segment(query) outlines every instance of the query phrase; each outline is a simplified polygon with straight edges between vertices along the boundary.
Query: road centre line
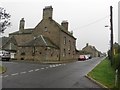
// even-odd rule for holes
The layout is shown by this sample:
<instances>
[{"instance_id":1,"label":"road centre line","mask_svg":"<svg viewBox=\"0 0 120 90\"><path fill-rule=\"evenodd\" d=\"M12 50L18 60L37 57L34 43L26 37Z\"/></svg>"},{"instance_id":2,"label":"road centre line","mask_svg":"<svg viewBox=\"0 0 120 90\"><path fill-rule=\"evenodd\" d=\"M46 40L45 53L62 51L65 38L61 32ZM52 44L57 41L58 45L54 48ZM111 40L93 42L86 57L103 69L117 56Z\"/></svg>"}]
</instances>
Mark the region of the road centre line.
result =
<instances>
[{"instance_id":1,"label":"road centre line","mask_svg":"<svg viewBox=\"0 0 120 90\"><path fill-rule=\"evenodd\" d=\"M10 74L13 76L20 74L18 73L13 73L15 74Z\"/></svg>"},{"instance_id":2,"label":"road centre line","mask_svg":"<svg viewBox=\"0 0 120 90\"><path fill-rule=\"evenodd\" d=\"M33 72L33 70L29 70L28 72Z\"/></svg>"},{"instance_id":3,"label":"road centre line","mask_svg":"<svg viewBox=\"0 0 120 90\"><path fill-rule=\"evenodd\" d=\"M52 68L52 65L49 65L50 68Z\"/></svg>"},{"instance_id":4,"label":"road centre line","mask_svg":"<svg viewBox=\"0 0 120 90\"><path fill-rule=\"evenodd\" d=\"M59 64L56 64L56 66L59 66Z\"/></svg>"},{"instance_id":5,"label":"road centre line","mask_svg":"<svg viewBox=\"0 0 120 90\"><path fill-rule=\"evenodd\" d=\"M60 63L59 66L61 65Z\"/></svg>"},{"instance_id":6,"label":"road centre line","mask_svg":"<svg viewBox=\"0 0 120 90\"><path fill-rule=\"evenodd\" d=\"M53 67L56 67L56 65L53 65Z\"/></svg>"},{"instance_id":7,"label":"road centre line","mask_svg":"<svg viewBox=\"0 0 120 90\"><path fill-rule=\"evenodd\" d=\"M8 77L10 75L6 75L3 77Z\"/></svg>"},{"instance_id":8,"label":"road centre line","mask_svg":"<svg viewBox=\"0 0 120 90\"><path fill-rule=\"evenodd\" d=\"M44 70L42 69L46 69L59 66L63 65L67 65L65 64L56 64L52 65L49 65L49 67L42 68L38 69L30 70L28 72L39 71L40 69ZM26 74L27 72L28 71L23 71L25 72L15 73L9 75L13 76L21 74ZM2 78L5 77L3 78L10 76L8 75L4 75L6 76L0 76L0 78Z\"/></svg>"},{"instance_id":9,"label":"road centre line","mask_svg":"<svg viewBox=\"0 0 120 90\"><path fill-rule=\"evenodd\" d=\"M47 66L46 69L48 68Z\"/></svg>"},{"instance_id":10,"label":"road centre line","mask_svg":"<svg viewBox=\"0 0 120 90\"><path fill-rule=\"evenodd\" d=\"M35 71L39 71L41 69L35 69Z\"/></svg>"},{"instance_id":11,"label":"road centre line","mask_svg":"<svg viewBox=\"0 0 120 90\"><path fill-rule=\"evenodd\" d=\"M20 74L25 74L27 72L20 72Z\"/></svg>"},{"instance_id":12,"label":"road centre line","mask_svg":"<svg viewBox=\"0 0 120 90\"><path fill-rule=\"evenodd\" d=\"M40 69L44 69L46 68L42 68Z\"/></svg>"}]
</instances>

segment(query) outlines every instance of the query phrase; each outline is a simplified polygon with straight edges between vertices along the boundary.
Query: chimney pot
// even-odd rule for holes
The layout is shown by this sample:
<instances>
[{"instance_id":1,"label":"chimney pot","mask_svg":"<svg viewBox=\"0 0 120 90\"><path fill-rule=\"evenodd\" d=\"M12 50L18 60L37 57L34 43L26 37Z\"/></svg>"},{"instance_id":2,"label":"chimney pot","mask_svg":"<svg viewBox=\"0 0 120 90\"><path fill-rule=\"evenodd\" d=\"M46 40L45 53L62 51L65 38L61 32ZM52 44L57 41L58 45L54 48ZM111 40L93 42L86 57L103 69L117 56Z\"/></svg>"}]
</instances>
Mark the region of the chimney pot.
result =
<instances>
[{"instance_id":1,"label":"chimney pot","mask_svg":"<svg viewBox=\"0 0 120 90\"><path fill-rule=\"evenodd\" d=\"M68 29L68 22L69 21L65 20L64 21L63 20L61 24L67 31Z\"/></svg>"}]
</instances>

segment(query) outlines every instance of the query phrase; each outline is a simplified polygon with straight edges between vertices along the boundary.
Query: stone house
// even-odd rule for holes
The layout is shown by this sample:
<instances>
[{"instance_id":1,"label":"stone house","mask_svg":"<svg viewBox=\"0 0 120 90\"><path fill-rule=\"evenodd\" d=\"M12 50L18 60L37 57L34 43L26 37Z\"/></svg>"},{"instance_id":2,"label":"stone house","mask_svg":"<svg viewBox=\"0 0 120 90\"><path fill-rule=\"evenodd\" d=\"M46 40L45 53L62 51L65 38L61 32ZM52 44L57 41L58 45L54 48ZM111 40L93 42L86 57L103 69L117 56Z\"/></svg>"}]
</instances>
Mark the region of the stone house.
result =
<instances>
[{"instance_id":1,"label":"stone house","mask_svg":"<svg viewBox=\"0 0 120 90\"><path fill-rule=\"evenodd\" d=\"M53 21L53 10L52 6L48 6L43 9L43 15L42 19L39 24L34 27L36 28L27 29L23 28L25 27L25 21L23 17L20 21L19 29L20 30L9 34L9 37L14 37L16 41L17 45L16 56L15 56L17 60L24 60L41 61L41 62L48 61L67 61L76 59L76 39L73 35L73 33L68 31L68 24L70 24L66 21L64 21L60 24L62 25L58 24L54 19Z\"/></svg>"},{"instance_id":2,"label":"stone house","mask_svg":"<svg viewBox=\"0 0 120 90\"><path fill-rule=\"evenodd\" d=\"M93 57L99 57L101 53L101 52L96 49L95 46L92 46L87 43L86 46L81 50L88 53Z\"/></svg>"}]
</instances>

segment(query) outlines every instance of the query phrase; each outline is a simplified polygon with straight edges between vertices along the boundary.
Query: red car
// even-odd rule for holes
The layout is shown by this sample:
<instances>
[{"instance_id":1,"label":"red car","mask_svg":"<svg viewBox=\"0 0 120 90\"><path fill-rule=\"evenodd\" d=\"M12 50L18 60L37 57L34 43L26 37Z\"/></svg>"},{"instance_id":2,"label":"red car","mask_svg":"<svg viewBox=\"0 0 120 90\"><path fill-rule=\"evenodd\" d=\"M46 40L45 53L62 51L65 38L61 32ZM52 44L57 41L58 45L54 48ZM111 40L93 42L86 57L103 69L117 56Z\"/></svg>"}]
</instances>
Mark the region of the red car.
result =
<instances>
[{"instance_id":1,"label":"red car","mask_svg":"<svg viewBox=\"0 0 120 90\"><path fill-rule=\"evenodd\" d=\"M86 60L86 56L84 55L80 55L78 59L78 60L82 61Z\"/></svg>"}]
</instances>

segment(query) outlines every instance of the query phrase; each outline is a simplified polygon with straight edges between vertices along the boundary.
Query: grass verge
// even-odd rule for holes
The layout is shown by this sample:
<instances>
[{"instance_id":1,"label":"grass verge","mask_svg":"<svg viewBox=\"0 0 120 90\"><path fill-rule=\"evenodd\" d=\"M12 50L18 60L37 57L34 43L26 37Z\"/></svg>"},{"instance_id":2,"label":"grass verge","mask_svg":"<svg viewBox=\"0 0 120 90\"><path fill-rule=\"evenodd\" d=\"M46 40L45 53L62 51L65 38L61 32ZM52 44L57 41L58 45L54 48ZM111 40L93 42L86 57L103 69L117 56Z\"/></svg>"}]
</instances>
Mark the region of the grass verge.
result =
<instances>
[{"instance_id":1,"label":"grass verge","mask_svg":"<svg viewBox=\"0 0 120 90\"><path fill-rule=\"evenodd\" d=\"M110 62L107 58L105 59L98 65L89 73L88 72L88 76L94 79L104 85L108 87L109 88L114 88L115 86L114 87L115 79L115 72L113 68L111 67Z\"/></svg>"},{"instance_id":2,"label":"grass verge","mask_svg":"<svg viewBox=\"0 0 120 90\"><path fill-rule=\"evenodd\" d=\"M4 72L5 72L6 69L4 67L0 66L0 74Z\"/></svg>"}]
</instances>

